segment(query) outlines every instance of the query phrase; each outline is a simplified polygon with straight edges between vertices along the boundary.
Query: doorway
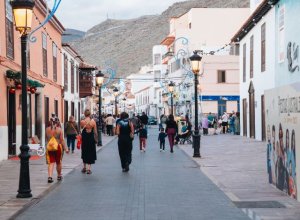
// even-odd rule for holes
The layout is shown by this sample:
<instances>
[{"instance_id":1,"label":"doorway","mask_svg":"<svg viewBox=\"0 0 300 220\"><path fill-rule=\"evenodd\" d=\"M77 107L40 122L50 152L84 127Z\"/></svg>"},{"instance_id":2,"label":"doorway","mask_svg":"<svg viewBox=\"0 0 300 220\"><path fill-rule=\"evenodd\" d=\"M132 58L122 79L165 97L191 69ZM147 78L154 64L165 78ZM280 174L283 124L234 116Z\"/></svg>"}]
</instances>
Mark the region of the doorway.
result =
<instances>
[{"instance_id":1,"label":"doorway","mask_svg":"<svg viewBox=\"0 0 300 220\"><path fill-rule=\"evenodd\" d=\"M35 113L35 135L40 139L38 140L42 140L42 111L41 113L42 109L41 103L42 101L40 99L41 95L39 94L35 94L35 111L34 109ZM45 124L47 124L47 121L45 121Z\"/></svg>"},{"instance_id":2,"label":"doorway","mask_svg":"<svg viewBox=\"0 0 300 220\"><path fill-rule=\"evenodd\" d=\"M247 137L247 99L243 99L243 136Z\"/></svg>"},{"instance_id":3,"label":"doorway","mask_svg":"<svg viewBox=\"0 0 300 220\"><path fill-rule=\"evenodd\" d=\"M262 115L261 116L262 120L261 125L262 123L262 141L266 141L266 125L265 110L265 98L263 94L261 97L261 111Z\"/></svg>"},{"instance_id":4,"label":"doorway","mask_svg":"<svg viewBox=\"0 0 300 220\"><path fill-rule=\"evenodd\" d=\"M226 101L224 100L219 100L218 103L218 117L222 116L227 109L226 108Z\"/></svg>"},{"instance_id":5,"label":"doorway","mask_svg":"<svg viewBox=\"0 0 300 220\"><path fill-rule=\"evenodd\" d=\"M250 130L250 138L254 138L255 140L255 92L253 84L253 83L251 80L248 92L249 94L249 114Z\"/></svg>"},{"instance_id":6,"label":"doorway","mask_svg":"<svg viewBox=\"0 0 300 220\"><path fill-rule=\"evenodd\" d=\"M7 108L8 116L7 114L8 120L8 156L15 156L16 154L16 96L14 93L10 93L8 87L7 91L8 109Z\"/></svg>"}]
</instances>

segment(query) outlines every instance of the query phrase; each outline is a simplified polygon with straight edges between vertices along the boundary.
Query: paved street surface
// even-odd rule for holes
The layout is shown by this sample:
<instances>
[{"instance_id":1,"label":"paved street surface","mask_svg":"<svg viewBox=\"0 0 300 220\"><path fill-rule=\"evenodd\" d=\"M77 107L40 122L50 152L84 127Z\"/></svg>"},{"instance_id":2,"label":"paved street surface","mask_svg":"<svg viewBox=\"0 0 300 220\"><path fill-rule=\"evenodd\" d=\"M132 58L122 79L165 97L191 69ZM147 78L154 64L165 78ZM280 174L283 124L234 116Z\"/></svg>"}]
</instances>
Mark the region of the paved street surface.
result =
<instances>
[{"instance_id":1,"label":"paved street surface","mask_svg":"<svg viewBox=\"0 0 300 220\"><path fill-rule=\"evenodd\" d=\"M96 163L92 168L92 175L82 174L79 167L64 178L64 180L47 195L36 204L32 206L20 215L17 219L23 220L28 219L93 219L118 220L122 219L127 220L157 219L166 220L191 220L195 219L212 220L239 220L248 219L241 210L237 208L223 192L210 180L203 174L195 162L193 162L181 149L175 148L175 153L171 154L169 150L165 152L159 152L157 137L157 128L153 129L149 129L150 133L148 140L148 147L146 153L141 153L137 146L137 140L135 140L133 154L133 162L129 173L122 173L117 148L116 139L98 152L98 159Z\"/></svg>"},{"instance_id":2,"label":"paved street surface","mask_svg":"<svg viewBox=\"0 0 300 220\"><path fill-rule=\"evenodd\" d=\"M37 160L30 160L30 174L31 188L33 196L32 198L24 199L17 199L16 197L18 188L20 167L20 161L16 160L9 160L0 162L0 220L5 220L10 218L14 219L14 215L15 215L25 207L27 207L33 203L39 201L39 199L52 190L58 185L56 181L56 171L54 171L54 177L55 181L52 185L47 183L47 167L46 162L44 157ZM75 149L75 154L65 154L63 160L63 176L65 176L69 173L76 167L82 163L82 161L80 158L80 150ZM108 143L114 139L114 137L103 136L103 146ZM97 147L97 151L102 148ZM35 219L42 219L40 217Z\"/></svg>"},{"instance_id":3,"label":"paved street surface","mask_svg":"<svg viewBox=\"0 0 300 220\"><path fill-rule=\"evenodd\" d=\"M194 159L199 165L201 170L234 202L246 212L251 219L260 220L300 220L300 203L295 200L290 198L284 193L280 191L268 183L268 179L266 167L266 143L234 135L226 134L222 135L202 136L201 143L201 159ZM180 148L186 152L191 158L193 154L191 145L181 145Z\"/></svg>"}]
</instances>

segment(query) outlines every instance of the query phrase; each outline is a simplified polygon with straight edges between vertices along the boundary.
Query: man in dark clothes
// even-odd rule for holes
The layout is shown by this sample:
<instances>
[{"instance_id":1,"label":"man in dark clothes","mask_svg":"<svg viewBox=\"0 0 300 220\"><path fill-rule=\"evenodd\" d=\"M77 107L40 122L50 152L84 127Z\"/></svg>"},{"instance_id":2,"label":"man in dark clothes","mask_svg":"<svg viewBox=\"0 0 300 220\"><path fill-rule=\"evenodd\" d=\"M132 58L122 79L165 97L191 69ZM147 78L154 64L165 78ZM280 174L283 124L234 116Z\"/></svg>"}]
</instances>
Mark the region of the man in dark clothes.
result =
<instances>
[{"instance_id":1,"label":"man in dark clothes","mask_svg":"<svg viewBox=\"0 0 300 220\"><path fill-rule=\"evenodd\" d=\"M144 113L146 112L142 112L142 116L140 116L140 121L141 119L142 124L147 125L148 123L148 116Z\"/></svg>"}]
</instances>

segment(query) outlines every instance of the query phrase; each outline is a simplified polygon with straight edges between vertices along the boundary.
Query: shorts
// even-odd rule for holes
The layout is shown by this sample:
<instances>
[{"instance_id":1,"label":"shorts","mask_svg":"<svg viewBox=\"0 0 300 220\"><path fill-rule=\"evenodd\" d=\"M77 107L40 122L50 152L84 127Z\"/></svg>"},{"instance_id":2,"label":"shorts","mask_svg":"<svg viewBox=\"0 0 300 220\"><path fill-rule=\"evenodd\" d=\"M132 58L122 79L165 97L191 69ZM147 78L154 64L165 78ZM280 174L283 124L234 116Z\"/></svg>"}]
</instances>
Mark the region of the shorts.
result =
<instances>
[{"instance_id":1,"label":"shorts","mask_svg":"<svg viewBox=\"0 0 300 220\"><path fill-rule=\"evenodd\" d=\"M222 122L222 126L228 126L228 122Z\"/></svg>"},{"instance_id":2,"label":"shorts","mask_svg":"<svg viewBox=\"0 0 300 220\"><path fill-rule=\"evenodd\" d=\"M48 151L47 149L46 154L46 160L47 164L54 163L58 164L62 162L63 153L62 146L60 143L58 146L58 150L56 151Z\"/></svg>"}]
</instances>

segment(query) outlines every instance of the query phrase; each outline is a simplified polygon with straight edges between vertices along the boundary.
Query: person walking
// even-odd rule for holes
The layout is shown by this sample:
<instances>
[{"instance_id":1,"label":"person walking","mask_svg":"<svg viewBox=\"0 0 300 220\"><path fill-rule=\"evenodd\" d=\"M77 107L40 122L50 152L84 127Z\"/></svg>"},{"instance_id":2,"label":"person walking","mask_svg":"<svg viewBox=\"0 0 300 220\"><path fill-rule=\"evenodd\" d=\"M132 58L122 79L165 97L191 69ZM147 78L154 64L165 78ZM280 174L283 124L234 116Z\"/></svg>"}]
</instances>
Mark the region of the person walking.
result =
<instances>
[{"instance_id":1,"label":"person walking","mask_svg":"<svg viewBox=\"0 0 300 220\"><path fill-rule=\"evenodd\" d=\"M70 116L69 119L70 120L66 123L65 132L65 133L67 137L67 144L69 152L71 147L72 153L74 153L75 145L76 136L79 132L77 124L74 119L74 116Z\"/></svg>"},{"instance_id":2,"label":"person walking","mask_svg":"<svg viewBox=\"0 0 300 220\"><path fill-rule=\"evenodd\" d=\"M178 132L178 128L177 124L174 119L174 117L171 113L168 118L168 121L166 123L166 132L168 136L170 148L170 152L173 153L174 151L173 152L174 141L175 137Z\"/></svg>"},{"instance_id":3,"label":"person walking","mask_svg":"<svg viewBox=\"0 0 300 220\"><path fill-rule=\"evenodd\" d=\"M164 153L165 149L165 139L167 136L167 135L164 130L164 128L161 128L160 131L158 138L158 140L160 143L160 151L163 151Z\"/></svg>"},{"instance_id":4,"label":"person walking","mask_svg":"<svg viewBox=\"0 0 300 220\"><path fill-rule=\"evenodd\" d=\"M202 123L203 135L208 135L208 131L209 127L211 129L213 129L211 122L210 123L207 116L206 118L205 114L202 119Z\"/></svg>"},{"instance_id":5,"label":"person walking","mask_svg":"<svg viewBox=\"0 0 300 220\"><path fill-rule=\"evenodd\" d=\"M148 123L148 116L144 113L146 112L142 112L142 115L140 117L141 123L145 125L146 127Z\"/></svg>"},{"instance_id":6,"label":"person walking","mask_svg":"<svg viewBox=\"0 0 300 220\"><path fill-rule=\"evenodd\" d=\"M80 125L82 129L82 141L81 154L81 158L83 161L83 166L82 173L90 174L92 173L91 168L91 164L94 164L97 159L96 150L97 130L97 126L95 121L91 118L91 114L89 109L86 109L84 113L85 117L85 119L80 122Z\"/></svg>"},{"instance_id":7,"label":"person walking","mask_svg":"<svg viewBox=\"0 0 300 220\"><path fill-rule=\"evenodd\" d=\"M227 133L228 121L228 115L225 111L224 114L222 116L222 120L223 134Z\"/></svg>"},{"instance_id":8,"label":"person walking","mask_svg":"<svg viewBox=\"0 0 300 220\"><path fill-rule=\"evenodd\" d=\"M139 119L135 114L134 112L133 115L131 119L130 120L134 127L135 134L137 131L138 133L138 130L140 126L140 120Z\"/></svg>"},{"instance_id":9,"label":"person walking","mask_svg":"<svg viewBox=\"0 0 300 220\"><path fill-rule=\"evenodd\" d=\"M113 136L113 126L115 122L115 121L114 117L110 114L108 114L107 119L106 117L105 122L107 130L107 135L109 136Z\"/></svg>"},{"instance_id":10,"label":"person walking","mask_svg":"<svg viewBox=\"0 0 300 220\"><path fill-rule=\"evenodd\" d=\"M126 112L122 112L120 118L116 127L116 133L118 136L118 147L121 164L122 170L124 172L128 172L129 170L129 165L131 164L132 160L132 143L134 135L134 129L133 125L129 120L129 116Z\"/></svg>"},{"instance_id":11,"label":"person walking","mask_svg":"<svg viewBox=\"0 0 300 220\"><path fill-rule=\"evenodd\" d=\"M142 124L139 130L139 134L140 150L141 152L145 152L146 151L146 147L147 133L147 129L146 131L145 126L146 125Z\"/></svg>"},{"instance_id":12,"label":"person walking","mask_svg":"<svg viewBox=\"0 0 300 220\"><path fill-rule=\"evenodd\" d=\"M48 145L51 139L52 145L57 145L57 150L53 151L49 151L47 147L46 152L46 161L48 165L48 183L52 183L53 181L53 176L52 178L54 166L55 162L56 164L57 176L57 180L60 181L62 180L62 168L63 148L68 154L69 152L68 148L65 145L64 139L63 132L59 125L59 121L58 118L51 118L47 126L45 131L46 135L46 146L49 146Z\"/></svg>"},{"instance_id":13,"label":"person walking","mask_svg":"<svg viewBox=\"0 0 300 220\"><path fill-rule=\"evenodd\" d=\"M213 116L211 112L210 111L207 117L208 123L208 128L214 128L215 119L214 114Z\"/></svg>"}]
</instances>

